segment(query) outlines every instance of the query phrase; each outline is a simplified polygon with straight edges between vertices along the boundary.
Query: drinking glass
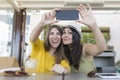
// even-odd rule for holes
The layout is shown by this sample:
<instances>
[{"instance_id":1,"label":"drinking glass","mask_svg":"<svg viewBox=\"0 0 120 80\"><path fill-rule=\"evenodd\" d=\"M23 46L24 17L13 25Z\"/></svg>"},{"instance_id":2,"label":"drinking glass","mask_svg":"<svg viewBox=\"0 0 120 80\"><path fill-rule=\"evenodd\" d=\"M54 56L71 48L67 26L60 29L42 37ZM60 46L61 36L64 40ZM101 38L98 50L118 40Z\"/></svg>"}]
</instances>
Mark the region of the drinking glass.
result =
<instances>
[{"instance_id":1,"label":"drinking glass","mask_svg":"<svg viewBox=\"0 0 120 80\"><path fill-rule=\"evenodd\" d=\"M30 74L35 74L36 73L37 61L36 59L27 59L29 60L25 61L25 72L28 72Z\"/></svg>"}]
</instances>

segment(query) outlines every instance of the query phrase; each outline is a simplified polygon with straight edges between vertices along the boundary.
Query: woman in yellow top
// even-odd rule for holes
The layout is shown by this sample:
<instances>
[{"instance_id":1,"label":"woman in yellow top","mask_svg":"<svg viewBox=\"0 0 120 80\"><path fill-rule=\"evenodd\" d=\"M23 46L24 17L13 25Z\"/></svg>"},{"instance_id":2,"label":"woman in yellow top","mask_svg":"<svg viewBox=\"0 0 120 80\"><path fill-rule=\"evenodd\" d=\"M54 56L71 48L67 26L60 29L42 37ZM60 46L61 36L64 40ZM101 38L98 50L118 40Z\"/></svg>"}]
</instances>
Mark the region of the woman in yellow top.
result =
<instances>
[{"instance_id":1,"label":"woman in yellow top","mask_svg":"<svg viewBox=\"0 0 120 80\"><path fill-rule=\"evenodd\" d=\"M64 56L64 53L62 43L61 36L63 31L62 31L61 27L60 27L57 25L53 25L51 24L55 23L59 21L54 20L56 12L54 9L53 11L52 11L48 13L44 13L42 16L41 20L33 30L30 36L30 41L32 45L32 51L30 57L31 59L35 59L37 60L37 64L36 73L56 73L60 74L64 73L66 74L70 72L70 69L69 64ZM39 39L39 36L41 32L44 28L46 25L49 29L47 33L46 34L44 42L43 41Z\"/></svg>"}]
</instances>

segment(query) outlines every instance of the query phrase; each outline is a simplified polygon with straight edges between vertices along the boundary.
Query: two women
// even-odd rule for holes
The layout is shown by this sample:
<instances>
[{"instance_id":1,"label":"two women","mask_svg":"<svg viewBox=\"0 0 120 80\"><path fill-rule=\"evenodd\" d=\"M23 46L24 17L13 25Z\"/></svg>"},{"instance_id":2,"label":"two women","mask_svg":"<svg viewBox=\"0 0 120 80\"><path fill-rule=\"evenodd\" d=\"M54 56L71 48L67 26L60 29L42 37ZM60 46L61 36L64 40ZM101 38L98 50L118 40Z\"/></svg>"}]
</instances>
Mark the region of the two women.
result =
<instances>
[{"instance_id":1,"label":"two women","mask_svg":"<svg viewBox=\"0 0 120 80\"><path fill-rule=\"evenodd\" d=\"M32 45L32 49L31 58L37 59L38 63L37 70L35 70L39 73L43 72L44 73L48 72L52 73L54 72L62 74L63 73L69 73L70 69L69 65L70 63L71 68L73 72L89 72L93 70L94 70L94 68L93 57L100 54L102 51L106 50L107 47L106 46L105 40L97 25L94 17L91 10L91 8L88 4L89 10L87 10L85 6L81 5L80 5L78 9L79 12L82 20L75 20L79 23L81 23L87 25L92 31L94 35L96 42L96 44L89 44L91 43L84 44L82 45L80 41L81 37L79 31L74 27L70 25L64 26L63 29L63 35L62 32L60 29L58 29L57 25L52 25L51 29L49 30L48 31L45 41L43 42L38 38L40 34L44 27L44 26L48 26L54 23L56 23L59 21L55 20L54 20L56 12L55 10L49 13L45 13L42 17L42 18L38 25L36 26L31 34L30 39ZM64 51L63 51L62 42L63 40L64 47ZM67 60L68 60L70 62L68 63ZM64 55L64 54L65 51L65 56ZM61 38L62 36L62 39Z\"/></svg>"}]
</instances>

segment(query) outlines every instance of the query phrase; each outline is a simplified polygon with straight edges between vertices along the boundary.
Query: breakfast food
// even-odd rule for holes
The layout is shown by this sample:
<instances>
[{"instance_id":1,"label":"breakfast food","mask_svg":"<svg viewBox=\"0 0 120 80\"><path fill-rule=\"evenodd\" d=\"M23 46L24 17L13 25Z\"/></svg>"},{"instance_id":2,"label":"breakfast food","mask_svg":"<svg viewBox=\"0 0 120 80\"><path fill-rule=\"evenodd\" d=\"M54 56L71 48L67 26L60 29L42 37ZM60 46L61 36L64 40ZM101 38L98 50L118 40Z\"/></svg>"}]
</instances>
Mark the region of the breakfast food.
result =
<instances>
[{"instance_id":1,"label":"breakfast food","mask_svg":"<svg viewBox=\"0 0 120 80\"><path fill-rule=\"evenodd\" d=\"M4 75L7 76L28 76L29 74L23 71L4 71Z\"/></svg>"}]
</instances>

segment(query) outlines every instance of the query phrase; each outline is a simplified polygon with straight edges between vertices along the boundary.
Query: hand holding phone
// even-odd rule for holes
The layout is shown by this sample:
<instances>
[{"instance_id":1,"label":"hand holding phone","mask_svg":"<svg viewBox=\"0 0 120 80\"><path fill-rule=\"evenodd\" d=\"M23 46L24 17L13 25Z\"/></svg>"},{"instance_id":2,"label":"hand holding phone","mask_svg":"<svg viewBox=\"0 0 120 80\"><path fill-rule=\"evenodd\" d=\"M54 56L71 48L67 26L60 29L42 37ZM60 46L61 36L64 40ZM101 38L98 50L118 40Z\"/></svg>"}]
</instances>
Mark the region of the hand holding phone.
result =
<instances>
[{"instance_id":1,"label":"hand holding phone","mask_svg":"<svg viewBox=\"0 0 120 80\"><path fill-rule=\"evenodd\" d=\"M56 11L56 19L59 20L75 20L79 19L79 14L78 10L59 10L61 11Z\"/></svg>"}]
</instances>

